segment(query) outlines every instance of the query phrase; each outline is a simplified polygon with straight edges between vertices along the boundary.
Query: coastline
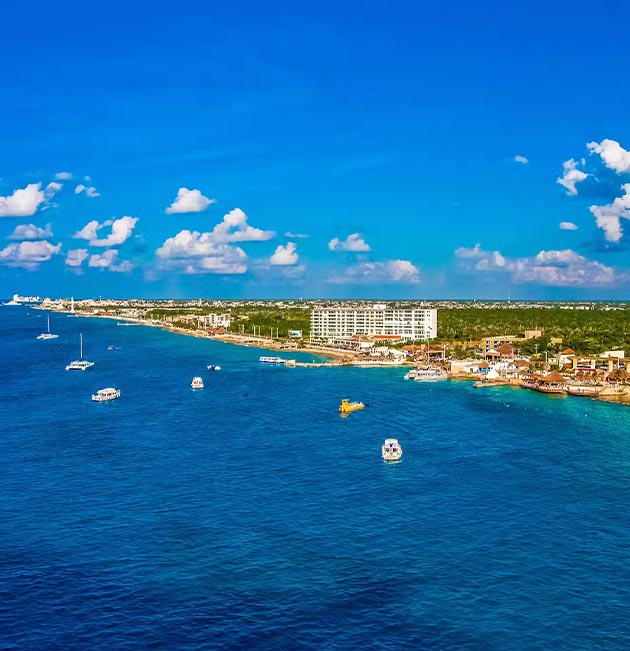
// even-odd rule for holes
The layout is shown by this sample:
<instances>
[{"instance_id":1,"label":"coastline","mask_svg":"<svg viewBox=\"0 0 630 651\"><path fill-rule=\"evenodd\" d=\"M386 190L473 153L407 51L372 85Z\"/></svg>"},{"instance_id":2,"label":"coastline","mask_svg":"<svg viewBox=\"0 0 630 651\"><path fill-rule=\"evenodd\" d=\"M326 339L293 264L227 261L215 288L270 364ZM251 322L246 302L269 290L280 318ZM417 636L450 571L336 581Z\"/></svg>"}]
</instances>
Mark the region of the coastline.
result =
<instances>
[{"instance_id":1,"label":"coastline","mask_svg":"<svg viewBox=\"0 0 630 651\"><path fill-rule=\"evenodd\" d=\"M100 315L75 312L78 317L106 319L128 323L129 325L151 327L179 334L268 351L289 354L293 352L318 355L325 358L325 361L301 362L285 364L288 368L295 367L347 367L378 368L408 368L414 365L410 363L393 363L359 359L357 354L352 351L344 351L311 345L301 348L285 346L266 338L232 333L215 335L201 331L175 327L167 324L148 322L144 320L110 315ZM612 404L630 406L630 386L607 385L597 396L570 396L593 399ZM522 380L516 378L487 381L467 374L449 375L448 380L472 382L475 388L493 388L505 386L515 389L523 389ZM33 309L45 309L37 306Z\"/></svg>"}]
</instances>

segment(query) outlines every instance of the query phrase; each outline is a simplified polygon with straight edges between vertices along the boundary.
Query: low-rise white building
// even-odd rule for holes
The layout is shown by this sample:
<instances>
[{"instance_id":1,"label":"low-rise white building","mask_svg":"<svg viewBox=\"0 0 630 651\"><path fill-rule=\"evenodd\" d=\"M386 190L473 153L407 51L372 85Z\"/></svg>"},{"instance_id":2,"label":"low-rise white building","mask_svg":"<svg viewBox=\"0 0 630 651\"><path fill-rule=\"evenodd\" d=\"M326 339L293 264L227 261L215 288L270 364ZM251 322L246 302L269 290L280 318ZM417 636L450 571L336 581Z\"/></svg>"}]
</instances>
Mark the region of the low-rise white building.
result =
<instances>
[{"instance_id":1,"label":"low-rise white building","mask_svg":"<svg viewBox=\"0 0 630 651\"><path fill-rule=\"evenodd\" d=\"M209 313L211 314L203 315L198 317L198 322L200 327L221 328L229 329L231 322L231 318L229 314L221 314Z\"/></svg>"}]
</instances>

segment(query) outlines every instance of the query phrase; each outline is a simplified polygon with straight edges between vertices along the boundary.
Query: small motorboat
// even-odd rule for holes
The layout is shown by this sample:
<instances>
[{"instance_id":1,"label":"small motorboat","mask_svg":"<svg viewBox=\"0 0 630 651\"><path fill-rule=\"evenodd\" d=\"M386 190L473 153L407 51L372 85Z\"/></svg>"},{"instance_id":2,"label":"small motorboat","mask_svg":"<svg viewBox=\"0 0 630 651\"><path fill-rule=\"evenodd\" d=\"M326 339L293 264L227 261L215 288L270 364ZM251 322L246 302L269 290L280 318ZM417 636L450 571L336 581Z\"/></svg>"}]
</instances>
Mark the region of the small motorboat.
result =
<instances>
[{"instance_id":1,"label":"small motorboat","mask_svg":"<svg viewBox=\"0 0 630 651\"><path fill-rule=\"evenodd\" d=\"M219 371L221 370L221 366L220 365L210 364L211 365L207 365L207 369L211 371Z\"/></svg>"},{"instance_id":2,"label":"small motorboat","mask_svg":"<svg viewBox=\"0 0 630 651\"><path fill-rule=\"evenodd\" d=\"M400 460L402 456L402 449L397 439L386 439L382 446L382 457L384 461L389 462L396 462Z\"/></svg>"},{"instance_id":3,"label":"small motorboat","mask_svg":"<svg viewBox=\"0 0 630 651\"><path fill-rule=\"evenodd\" d=\"M194 389L203 389L204 387L203 381L201 377L197 376L193 378L191 382L191 387Z\"/></svg>"},{"instance_id":4,"label":"small motorboat","mask_svg":"<svg viewBox=\"0 0 630 651\"><path fill-rule=\"evenodd\" d=\"M355 411L364 409L365 405L361 402L350 402L347 398L343 398L339 407L339 412L343 414L347 414Z\"/></svg>"},{"instance_id":5,"label":"small motorboat","mask_svg":"<svg viewBox=\"0 0 630 651\"><path fill-rule=\"evenodd\" d=\"M97 391L97 393L92 395L92 401L99 402L103 402L110 401L121 397L121 391L111 387L109 388L101 389Z\"/></svg>"}]
</instances>

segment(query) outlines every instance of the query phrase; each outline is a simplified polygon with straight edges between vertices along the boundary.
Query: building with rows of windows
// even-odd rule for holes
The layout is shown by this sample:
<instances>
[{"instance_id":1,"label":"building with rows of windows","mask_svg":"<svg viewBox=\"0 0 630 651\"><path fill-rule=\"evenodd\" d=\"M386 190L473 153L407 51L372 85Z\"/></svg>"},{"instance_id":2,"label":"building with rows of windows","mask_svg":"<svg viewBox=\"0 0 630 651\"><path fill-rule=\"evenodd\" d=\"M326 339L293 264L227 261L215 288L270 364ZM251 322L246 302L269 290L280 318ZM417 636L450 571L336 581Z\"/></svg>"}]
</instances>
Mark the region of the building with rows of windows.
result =
<instances>
[{"instance_id":1,"label":"building with rows of windows","mask_svg":"<svg viewBox=\"0 0 630 651\"><path fill-rule=\"evenodd\" d=\"M390 338L394 340L412 341L434 339L437 335L437 309L394 307L384 304L373 304L368 306L356 307L315 307L311 313L311 339L330 340L359 336L374 337L381 339Z\"/></svg>"}]
</instances>

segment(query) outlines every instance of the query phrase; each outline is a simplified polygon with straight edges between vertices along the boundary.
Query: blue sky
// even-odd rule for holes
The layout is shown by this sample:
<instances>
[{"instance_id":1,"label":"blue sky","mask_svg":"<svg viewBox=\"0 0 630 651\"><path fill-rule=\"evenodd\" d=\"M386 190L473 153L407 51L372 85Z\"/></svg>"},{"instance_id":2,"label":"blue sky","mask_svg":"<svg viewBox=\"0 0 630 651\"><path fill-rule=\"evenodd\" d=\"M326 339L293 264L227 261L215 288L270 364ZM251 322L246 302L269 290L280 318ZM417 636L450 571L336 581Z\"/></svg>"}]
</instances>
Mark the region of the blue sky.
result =
<instances>
[{"instance_id":1,"label":"blue sky","mask_svg":"<svg viewBox=\"0 0 630 651\"><path fill-rule=\"evenodd\" d=\"M575 3L552 10L548 4L450 3L447 9L407 2L219 3L184 3L33 4L5 9L2 43L4 100L0 105L0 294L35 293L49 295L183 297L303 297L516 298L629 298L628 240L630 200L622 186L630 181L627 55L618 27L627 23L630 11L621 5Z\"/></svg>"}]
</instances>

